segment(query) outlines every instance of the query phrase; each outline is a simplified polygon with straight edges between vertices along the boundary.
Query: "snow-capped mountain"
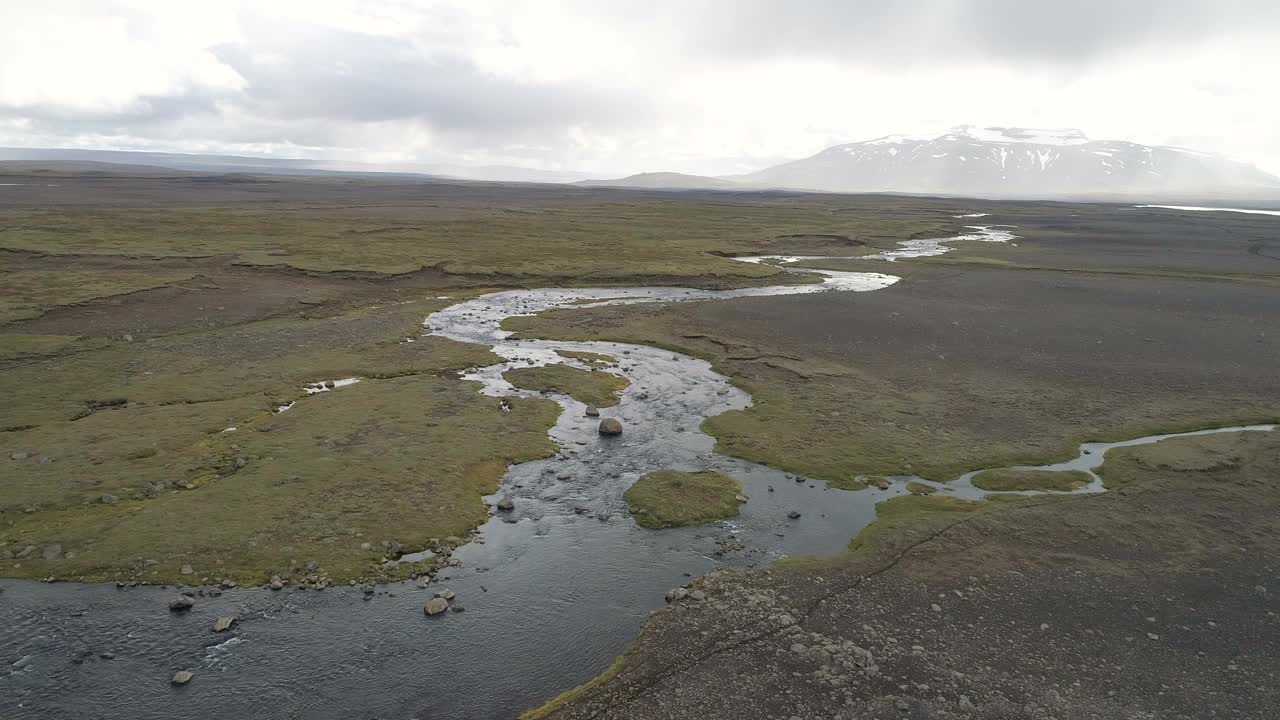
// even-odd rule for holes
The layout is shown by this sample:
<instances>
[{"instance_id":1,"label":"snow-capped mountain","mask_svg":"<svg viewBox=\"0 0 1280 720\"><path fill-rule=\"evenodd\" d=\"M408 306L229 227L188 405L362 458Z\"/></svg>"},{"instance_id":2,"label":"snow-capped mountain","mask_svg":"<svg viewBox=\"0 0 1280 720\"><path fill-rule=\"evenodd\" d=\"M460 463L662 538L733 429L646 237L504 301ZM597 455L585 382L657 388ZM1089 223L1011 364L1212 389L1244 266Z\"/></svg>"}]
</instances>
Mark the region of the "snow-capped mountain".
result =
<instances>
[{"instance_id":1,"label":"snow-capped mountain","mask_svg":"<svg viewBox=\"0 0 1280 720\"><path fill-rule=\"evenodd\" d=\"M1280 188L1280 179L1252 166L1215 155L1181 148L1143 145L1125 141L1091 141L1080 130L1052 130L962 126L936 137L891 136L831 147L811 157L731 178L746 185L842 191L887 191L991 196L1052 196L1126 194L1150 195Z\"/></svg>"}]
</instances>

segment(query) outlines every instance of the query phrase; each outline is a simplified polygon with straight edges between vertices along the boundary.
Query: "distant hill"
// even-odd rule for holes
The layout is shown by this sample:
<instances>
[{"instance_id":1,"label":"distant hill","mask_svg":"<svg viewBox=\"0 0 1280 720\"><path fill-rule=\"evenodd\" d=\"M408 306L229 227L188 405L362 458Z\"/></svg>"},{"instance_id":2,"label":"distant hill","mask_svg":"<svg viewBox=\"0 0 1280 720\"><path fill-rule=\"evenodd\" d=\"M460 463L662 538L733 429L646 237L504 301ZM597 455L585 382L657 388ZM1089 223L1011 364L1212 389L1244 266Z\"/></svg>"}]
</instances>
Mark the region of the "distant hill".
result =
<instances>
[{"instance_id":1,"label":"distant hill","mask_svg":"<svg viewBox=\"0 0 1280 720\"><path fill-rule=\"evenodd\" d=\"M1093 141L1077 130L1038 130L1015 128L961 126L937 137L892 136L830 147L813 156L727 179L750 185L846 192L882 191L979 196L1062 197L1093 195L1186 195L1200 193L1236 194L1280 189L1280 179L1249 165L1211 154L1182 148L1143 145L1125 141Z\"/></svg>"},{"instance_id":2,"label":"distant hill","mask_svg":"<svg viewBox=\"0 0 1280 720\"><path fill-rule=\"evenodd\" d=\"M606 187L623 187L653 189L722 189L726 190L743 189L750 189L750 186L728 179L669 172L652 172L637 174L622 178L607 180L583 180L574 184L585 186Z\"/></svg>"}]
</instances>

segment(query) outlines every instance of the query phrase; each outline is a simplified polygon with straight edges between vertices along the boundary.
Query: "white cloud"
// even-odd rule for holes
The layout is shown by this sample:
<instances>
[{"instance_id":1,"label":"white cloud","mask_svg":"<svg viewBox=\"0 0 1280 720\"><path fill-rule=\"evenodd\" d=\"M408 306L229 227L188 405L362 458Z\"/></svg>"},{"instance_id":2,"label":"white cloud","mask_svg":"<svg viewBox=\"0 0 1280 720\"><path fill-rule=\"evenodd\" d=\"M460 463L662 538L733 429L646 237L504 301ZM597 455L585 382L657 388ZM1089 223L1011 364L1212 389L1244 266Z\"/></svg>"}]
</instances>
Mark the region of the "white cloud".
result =
<instances>
[{"instance_id":1,"label":"white cloud","mask_svg":"<svg viewBox=\"0 0 1280 720\"><path fill-rule=\"evenodd\" d=\"M908 4L837 2L610 2L442 2L322 0L272 2L50 2L8 2L0 32L0 143L30 146L68 145L315 156L374 161L502 163L551 168L577 168L603 175L658 170L710 173L741 172L845 142L898 132L937 132L960 123L1081 128L1094 137L1191 144L1240 157L1280 173L1280 140L1272 122L1280 110L1269 73L1280 64L1280 13L1266 0L1037 3L1025 0L929 0Z\"/></svg>"}]
</instances>

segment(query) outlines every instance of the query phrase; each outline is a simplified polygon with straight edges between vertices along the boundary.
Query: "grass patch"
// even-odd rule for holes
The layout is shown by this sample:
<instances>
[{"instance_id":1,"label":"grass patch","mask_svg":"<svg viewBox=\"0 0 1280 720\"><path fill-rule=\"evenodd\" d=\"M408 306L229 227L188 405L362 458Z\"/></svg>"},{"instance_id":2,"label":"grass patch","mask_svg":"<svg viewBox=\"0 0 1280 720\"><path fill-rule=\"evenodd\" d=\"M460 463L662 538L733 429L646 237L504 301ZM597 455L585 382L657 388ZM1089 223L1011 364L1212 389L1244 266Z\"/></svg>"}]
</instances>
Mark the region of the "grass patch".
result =
<instances>
[{"instance_id":1,"label":"grass patch","mask_svg":"<svg viewBox=\"0 0 1280 720\"><path fill-rule=\"evenodd\" d=\"M61 353L70 349L82 349L107 344L104 340L85 338L77 336L57 335L0 334L0 360L7 360Z\"/></svg>"},{"instance_id":2,"label":"grass patch","mask_svg":"<svg viewBox=\"0 0 1280 720\"><path fill-rule=\"evenodd\" d=\"M915 524L940 518L981 511L987 507L986 503L979 501L970 501L948 496L906 495L885 500L876 505L876 520L864 528L850 543L849 552L871 551L875 548L880 537Z\"/></svg>"},{"instance_id":3,"label":"grass patch","mask_svg":"<svg viewBox=\"0 0 1280 720\"><path fill-rule=\"evenodd\" d=\"M738 515L742 486L733 478L720 472L706 471L693 473L667 470L648 473L625 492L624 497L637 523L644 528L663 528L699 524Z\"/></svg>"},{"instance_id":4,"label":"grass patch","mask_svg":"<svg viewBox=\"0 0 1280 720\"><path fill-rule=\"evenodd\" d=\"M183 446L198 423L174 418L173 446L151 435L143 442L162 451L136 460L131 446L118 448L126 457L103 457L106 467L138 469L138 478L181 478L188 490L167 485L150 494L122 491L116 503L65 504L16 515L0 534L7 546L59 544L75 556L53 561L29 560L4 564L6 575L99 579L133 577L154 582L179 581L181 565L192 564L198 577L229 577L242 582L261 582L273 574L298 574L306 563L315 559L335 579L388 576L381 563L389 554L383 541L411 550L425 548L435 537L462 536L488 516L480 496L494 492L507 465L551 455L556 448L546 435L561 410L551 401L513 398L510 413L476 393L479 384L427 375L370 381L303 399L290 411L262 416L229 433L215 433Z\"/></svg>"},{"instance_id":5,"label":"grass patch","mask_svg":"<svg viewBox=\"0 0 1280 720\"><path fill-rule=\"evenodd\" d=\"M1089 485L1092 481L1091 475L1081 471L1059 471L1000 469L983 470L974 476L972 480L974 486L984 490L995 491L1072 491Z\"/></svg>"},{"instance_id":6,"label":"grass patch","mask_svg":"<svg viewBox=\"0 0 1280 720\"><path fill-rule=\"evenodd\" d=\"M912 495L924 496L933 494L937 492L937 488L917 481L911 481L907 483L906 488Z\"/></svg>"},{"instance_id":7,"label":"grass patch","mask_svg":"<svg viewBox=\"0 0 1280 720\"><path fill-rule=\"evenodd\" d=\"M192 273L167 271L37 271L22 270L3 273L4 293L0 298L0 324L38 317L52 307L73 304L170 285L193 277Z\"/></svg>"},{"instance_id":8,"label":"grass patch","mask_svg":"<svg viewBox=\"0 0 1280 720\"><path fill-rule=\"evenodd\" d=\"M538 367L518 368L504 372L503 377L515 387L531 391L563 393L582 403L599 407L615 406L630 383L626 378L606 372L578 369L560 363Z\"/></svg>"},{"instance_id":9,"label":"grass patch","mask_svg":"<svg viewBox=\"0 0 1280 720\"><path fill-rule=\"evenodd\" d=\"M1251 431L1165 439L1153 444L1116 448L1106 454L1104 463L1097 471L1107 489L1114 489L1189 473L1214 473L1228 471L1238 467L1249 443L1256 442L1258 436L1275 435L1277 431Z\"/></svg>"}]
</instances>

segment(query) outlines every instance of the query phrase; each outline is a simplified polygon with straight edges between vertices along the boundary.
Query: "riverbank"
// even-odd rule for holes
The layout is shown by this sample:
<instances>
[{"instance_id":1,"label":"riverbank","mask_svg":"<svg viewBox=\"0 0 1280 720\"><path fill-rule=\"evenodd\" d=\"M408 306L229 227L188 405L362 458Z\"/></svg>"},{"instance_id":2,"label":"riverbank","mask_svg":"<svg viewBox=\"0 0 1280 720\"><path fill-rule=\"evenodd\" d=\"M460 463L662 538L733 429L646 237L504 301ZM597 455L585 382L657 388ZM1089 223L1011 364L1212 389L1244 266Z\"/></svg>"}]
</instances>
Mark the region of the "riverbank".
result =
<instances>
[{"instance_id":1,"label":"riverbank","mask_svg":"<svg viewBox=\"0 0 1280 720\"><path fill-rule=\"evenodd\" d=\"M1280 434L1272 432L1187 438L1113 452L1102 474L1130 478L1122 493L1029 498L998 505L982 512L926 514L883 534L863 553L839 562L706 577L694 583L707 600L685 600L655 616L611 675L546 715L553 718L900 717L905 714L942 718L1104 718L1233 716L1263 720L1280 699L1268 677L1280 670L1274 579L1280 504ZM1198 469L1169 469L1161 458L1171 452L1215 458ZM746 673L753 683L730 682Z\"/></svg>"}]
</instances>

